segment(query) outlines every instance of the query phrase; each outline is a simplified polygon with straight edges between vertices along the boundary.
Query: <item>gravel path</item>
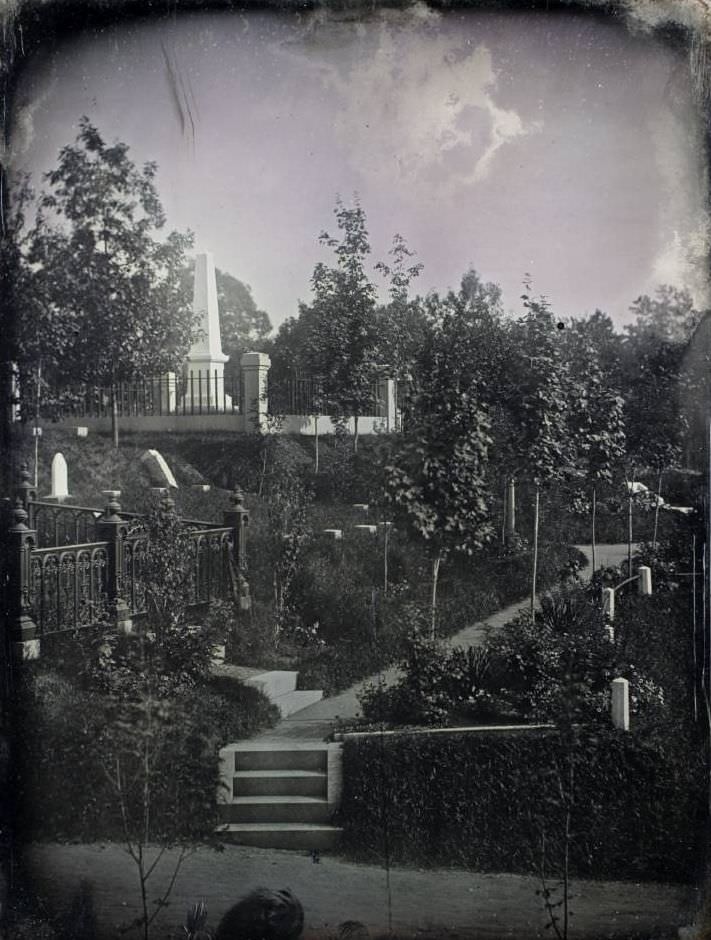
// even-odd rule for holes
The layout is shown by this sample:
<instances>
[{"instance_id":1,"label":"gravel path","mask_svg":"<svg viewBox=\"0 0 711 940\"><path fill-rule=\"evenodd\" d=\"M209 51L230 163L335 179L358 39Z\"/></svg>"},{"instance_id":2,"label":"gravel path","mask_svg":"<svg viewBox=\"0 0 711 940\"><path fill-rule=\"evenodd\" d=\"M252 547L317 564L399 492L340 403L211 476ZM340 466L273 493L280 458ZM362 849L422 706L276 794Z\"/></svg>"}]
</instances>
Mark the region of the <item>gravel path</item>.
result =
<instances>
[{"instance_id":1,"label":"gravel path","mask_svg":"<svg viewBox=\"0 0 711 940\"><path fill-rule=\"evenodd\" d=\"M230 904L256 886L289 887L303 903L306 914L306 940L335 936L335 926L347 919L358 919L374 933L388 931L387 885L383 869L324 857L318 865L302 853L229 846L222 852L199 848L185 863L179 874L170 907L163 913L154 937L163 939L179 928L188 905L204 898L213 927ZM391 872L393 933L408 937L453 938L518 938L522 940L550 936L536 891L539 886L535 878L506 874L475 874L462 871L428 871L396 869ZM694 890L683 886L626 883L578 882L573 885L571 940L599 940L637 933L639 937L674 937L679 926L690 921L696 900ZM39 887L52 903L65 904L82 878L92 881L102 932L100 940L119 937L120 926L138 914L138 891L134 867L120 846L54 845L32 845L27 852ZM164 859L156 872L157 881L149 896L153 898L169 875L170 859Z\"/></svg>"}]
</instances>

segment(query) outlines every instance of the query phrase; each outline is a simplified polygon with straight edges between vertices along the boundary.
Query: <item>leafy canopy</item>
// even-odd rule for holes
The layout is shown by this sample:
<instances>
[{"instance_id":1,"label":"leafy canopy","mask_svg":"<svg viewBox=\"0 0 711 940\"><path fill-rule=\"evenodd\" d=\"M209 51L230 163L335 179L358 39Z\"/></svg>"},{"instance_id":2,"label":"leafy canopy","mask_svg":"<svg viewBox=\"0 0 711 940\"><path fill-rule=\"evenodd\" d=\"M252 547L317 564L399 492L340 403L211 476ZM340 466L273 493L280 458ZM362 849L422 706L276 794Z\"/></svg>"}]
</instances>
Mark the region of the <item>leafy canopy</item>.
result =
<instances>
[{"instance_id":1,"label":"leafy canopy","mask_svg":"<svg viewBox=\"0 0 711 940\"><path fill-rule=\"evenodd\" d=\"M39 198L35 220L25 240L25 265L23 276L28 305L22 312L19 343L24 370L33 371L40 359L46 379L51 382L104 384L177 367L187 353L195 327L190 296L181 275L193 236L173 231L159 239L166 220L155 186L156 163L146 163L140 170L129 157L129 148L122 142L107 145L97 129L84 116L74 143L61 149L56 168L45 175L46 189Z\"/></svg>"}]
</instances>

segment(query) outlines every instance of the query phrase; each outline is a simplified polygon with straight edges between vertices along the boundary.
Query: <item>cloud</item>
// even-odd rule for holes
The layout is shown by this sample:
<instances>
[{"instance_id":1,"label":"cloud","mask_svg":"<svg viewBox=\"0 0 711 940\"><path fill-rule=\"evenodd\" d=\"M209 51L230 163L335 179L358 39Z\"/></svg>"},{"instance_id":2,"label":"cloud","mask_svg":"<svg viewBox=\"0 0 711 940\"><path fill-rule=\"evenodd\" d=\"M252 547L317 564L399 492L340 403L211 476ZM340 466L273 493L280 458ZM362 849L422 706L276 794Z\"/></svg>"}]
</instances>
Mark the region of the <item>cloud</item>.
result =
<instances>
[{"instance_id":1,"label":"cloud","mask_svg":"<svg viewBox=\"0 0 711 940\"><path fill-rule=\"evenodd\" d=\"M310 72L337 104L332 130L351 166L365 178L398 187L414 186L426 181L429 198L436 199L487 179L500 148L540 128L540 124L526 123L516 111L500 107L495 100L497 78L489 49L483 44L442 35L435 22L418 14L396 16L382 14L354 25L327 21L322 28L311 28L306 42L283 45L282 54L299 57L299 66Z\"/></svg>"}]
</instances>

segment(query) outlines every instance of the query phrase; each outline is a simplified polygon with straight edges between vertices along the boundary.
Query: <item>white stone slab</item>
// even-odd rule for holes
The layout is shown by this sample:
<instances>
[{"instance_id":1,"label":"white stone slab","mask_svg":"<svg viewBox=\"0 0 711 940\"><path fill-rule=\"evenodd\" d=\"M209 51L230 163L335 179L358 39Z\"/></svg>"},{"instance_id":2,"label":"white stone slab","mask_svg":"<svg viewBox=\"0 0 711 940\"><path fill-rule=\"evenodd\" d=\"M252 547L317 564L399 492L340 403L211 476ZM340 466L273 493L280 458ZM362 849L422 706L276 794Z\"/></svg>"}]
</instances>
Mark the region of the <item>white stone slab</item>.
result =
<instances>
[{"instance_id":1,"label":"white stone slab","mask_svg":"<svg viewBox=\"0 0 711 940\"><path fill-rule=\"evenodd\" d=\"M62 499L69 496L68 485L68 473L66 460L61 452L56 452L52 460L51 467L51 488L50 497L56 499Z\"/></svg>"},{"instance_id":2,"label":"white stone slab","mask_svg":"<svg viewBox=\"0 0 711 940\"><path fill-rule=\"evenodd\" d=\"M149 449L140 458L150 477L152 482L155 486L166 487L177 489L178 485L170 468L161 453L154 449Z\"/></svg>"}]
</instances>

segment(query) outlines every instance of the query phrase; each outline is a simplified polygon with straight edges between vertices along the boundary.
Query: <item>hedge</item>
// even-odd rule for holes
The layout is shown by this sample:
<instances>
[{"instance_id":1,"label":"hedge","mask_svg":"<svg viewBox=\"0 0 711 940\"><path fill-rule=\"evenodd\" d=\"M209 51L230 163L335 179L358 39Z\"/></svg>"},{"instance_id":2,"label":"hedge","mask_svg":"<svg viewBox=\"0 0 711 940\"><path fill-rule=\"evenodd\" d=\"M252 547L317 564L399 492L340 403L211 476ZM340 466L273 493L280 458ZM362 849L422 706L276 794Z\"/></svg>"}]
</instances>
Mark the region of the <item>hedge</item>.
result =
<instances>
[{"instance_id":1,"label":"hedge","mask_svg":"<svg viewBox=\"0 0 711 940\"><path fill-rule=\"evenodd\" d=\"M556 731L515 731L345 737L343 770L344 788L338 823L344 828L343 851L357 860L385 862L386 850L391 863L436 867L457 866L481 871L538 872L542 857L542 837L545 833L547 874L561 873L563 816L558 782L562 779L567 790L569 760L575 772L571 816L570 875L575 877L654 880L687 882L694 879L704 825L704 774L700 759L691 756L683 763L629 735L605 729L586 735L568 747Z\"/></svg>"}]
</instances>

